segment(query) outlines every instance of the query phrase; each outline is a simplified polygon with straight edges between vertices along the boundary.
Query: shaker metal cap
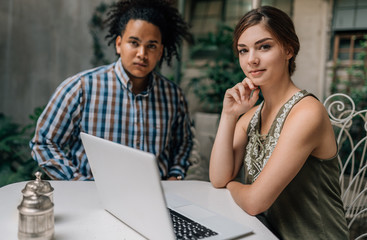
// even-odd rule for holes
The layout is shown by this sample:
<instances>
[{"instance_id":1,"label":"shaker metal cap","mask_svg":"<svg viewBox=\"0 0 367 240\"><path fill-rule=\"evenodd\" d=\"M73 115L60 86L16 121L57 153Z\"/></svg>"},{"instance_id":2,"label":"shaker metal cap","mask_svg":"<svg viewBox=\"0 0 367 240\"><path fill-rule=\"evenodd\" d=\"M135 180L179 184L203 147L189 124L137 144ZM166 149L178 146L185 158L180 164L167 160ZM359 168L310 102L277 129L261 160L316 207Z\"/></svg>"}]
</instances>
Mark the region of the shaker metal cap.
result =
<instances>
[{"instance_id":1,"label":"shaker metal cap","mask_svg":"<svg viewBox=\"0 0 367 240\"><path fill-rule=\"evenodd\" d=\"M36 179L36 180L28 182L22 192L24 196L30 196L34 194L35 193L42 195L47 195L53 192L54 189L48 181L45 181L41 179L42 173L38 171L35 173Z\"/></svg>"},{"instance_id":2,"label":"shaker metal cap","mask_svg":"<svg viewBox=\"0 0 367 240\"><path fill-rule=\"evenodd\" d=\"M33 194L34 195L26 196L24 197L21 203L18 207L19 212L26 215L34 215L43 214L48 211L52 210L54 205L51 201L49 197L43 195Z\"/></svg>"}]
</instances>

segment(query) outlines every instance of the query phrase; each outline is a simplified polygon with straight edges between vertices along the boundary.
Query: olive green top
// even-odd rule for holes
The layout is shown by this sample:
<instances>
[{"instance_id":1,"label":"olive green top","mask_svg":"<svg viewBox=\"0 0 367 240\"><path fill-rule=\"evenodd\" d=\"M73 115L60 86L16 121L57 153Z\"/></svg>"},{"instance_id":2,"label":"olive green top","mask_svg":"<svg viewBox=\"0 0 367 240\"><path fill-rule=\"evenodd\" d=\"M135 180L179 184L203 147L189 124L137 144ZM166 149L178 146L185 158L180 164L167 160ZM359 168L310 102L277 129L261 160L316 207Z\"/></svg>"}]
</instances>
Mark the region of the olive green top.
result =
<instances>
[{"instance_id":1,"label":"olive green top","mask_svg":"<svg viewBox=\"0 0 367 240\"><path fill-rule=\"evenodd\" d=\"M266 220L265 224L281 239L308 239L338 239L349 239L349 234L343 208L343 204L340 197L340 186L338 181L339 175L339 168L337 156L330 159L319 159L310 155L304 165L296 176L282 192L270 208L263 214ZM276 145L282 129L285 120L293 106L304 97L311 95L304 90L295 94L279 111L267 135L260 135L261 111L263 103L261 103L251 120L248 129L248 142L244 161L245 169L245 183L250 184L256 180L272 153Z\"/></svg>"}]
</instances>

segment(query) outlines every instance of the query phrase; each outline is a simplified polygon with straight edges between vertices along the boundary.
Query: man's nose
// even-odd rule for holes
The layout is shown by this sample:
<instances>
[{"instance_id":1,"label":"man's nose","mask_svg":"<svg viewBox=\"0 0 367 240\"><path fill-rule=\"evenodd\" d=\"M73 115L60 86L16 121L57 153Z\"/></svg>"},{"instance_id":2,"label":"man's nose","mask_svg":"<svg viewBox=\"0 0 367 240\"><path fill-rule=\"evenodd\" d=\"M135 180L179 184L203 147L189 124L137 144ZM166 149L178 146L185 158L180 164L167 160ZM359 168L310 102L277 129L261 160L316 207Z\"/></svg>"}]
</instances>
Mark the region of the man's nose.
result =
<instances>
[{"instance_id":1,"label":"man's nose","mask_svg":"<svg viewBox=\"0 0 367 240\"><path fill-rule=\"evenodd\" d=\"M137 52L138 57L142 58L142 59L146 58L146 54L147 52L144 46L140 46L138 50L138 54Z\"/></svg>"}]
</instances>

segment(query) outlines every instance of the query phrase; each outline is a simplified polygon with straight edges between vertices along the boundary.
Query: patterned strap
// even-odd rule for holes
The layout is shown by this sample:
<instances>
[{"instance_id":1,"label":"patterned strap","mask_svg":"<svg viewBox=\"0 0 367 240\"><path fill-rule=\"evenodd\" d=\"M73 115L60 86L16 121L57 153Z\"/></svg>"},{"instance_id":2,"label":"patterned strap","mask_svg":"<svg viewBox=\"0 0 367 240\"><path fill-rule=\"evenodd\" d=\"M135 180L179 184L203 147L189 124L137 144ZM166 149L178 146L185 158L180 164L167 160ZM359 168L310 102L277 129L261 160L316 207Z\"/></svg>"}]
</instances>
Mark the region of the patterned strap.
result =
<instances>
[{"instance_id":1,"label":"patterned strap","mask_svg":"<svg viewBox=\"0 0 367 240\"><path fill-rule=\"evenodd\" d=\"M270 157L278 141L279 136L285 120L293 106L302 99L310 94L306 90L302 90L294 94L283 106L278 113L269 131L269 135L264 142L260 140L261 135L256 131L256 126L258 125L260 113L264 102L261 103L255 112L249 124L248 132L248 136L249 140L246 149L246 153L244 161L247 168L247 172L252 180L252 182L255 181Z\"/></svg>"}]
</instances>

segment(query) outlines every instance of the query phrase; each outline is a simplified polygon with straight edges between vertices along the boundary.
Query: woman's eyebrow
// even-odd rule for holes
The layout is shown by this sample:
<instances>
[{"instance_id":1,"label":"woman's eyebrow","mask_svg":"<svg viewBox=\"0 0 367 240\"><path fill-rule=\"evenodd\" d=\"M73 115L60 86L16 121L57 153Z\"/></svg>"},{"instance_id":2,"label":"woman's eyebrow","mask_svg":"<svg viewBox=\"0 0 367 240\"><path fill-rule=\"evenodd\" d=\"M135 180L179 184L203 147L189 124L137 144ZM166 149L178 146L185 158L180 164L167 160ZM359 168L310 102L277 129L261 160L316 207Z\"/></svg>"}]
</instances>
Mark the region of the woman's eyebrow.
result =
<instances>
[{"instance_id":1,"label":"woman's eyebrow","mask_svg":"<svg viewBox=\"0 0 367 240\"><path fill-rule=\"evenodd\" d=\"M269 40L274 40L271 38L265 38L261 39L255 42L255 45L257 45ZM240 47L246 47L246 44L239 43L237 46Z\"/></svg>"},{"instance_id":2,"label":"woman's eyebrow","mask_svg":"<svg viewBox=\"0 0 367 240\"><path fill-rule=\"evenodd\" d=\"M261 39L255 42L255 45L257 45L269 40L272 40L272 38L263 38L265 39Z\"/></svg>"}]
</instances>

